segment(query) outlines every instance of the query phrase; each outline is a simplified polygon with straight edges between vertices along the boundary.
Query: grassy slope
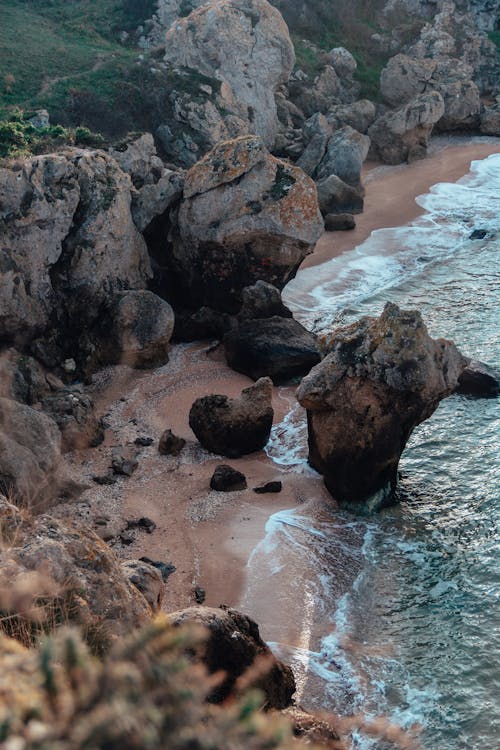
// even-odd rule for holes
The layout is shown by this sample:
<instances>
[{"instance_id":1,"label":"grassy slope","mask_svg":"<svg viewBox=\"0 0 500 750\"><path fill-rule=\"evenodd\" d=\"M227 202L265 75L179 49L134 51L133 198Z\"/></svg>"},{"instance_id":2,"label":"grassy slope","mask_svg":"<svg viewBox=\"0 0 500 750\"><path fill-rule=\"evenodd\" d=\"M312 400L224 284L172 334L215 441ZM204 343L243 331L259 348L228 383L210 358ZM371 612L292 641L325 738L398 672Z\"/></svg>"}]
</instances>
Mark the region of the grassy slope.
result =
<instances>
[{"instance_id":1,"label":"grassy slope","mask_svg":"<svg viewBox=\"0 0 500 750\"><path fill-rule=\"evenodd\" d=\"M120 45L113 36L114 29L125 26L120 0L51 0L2 0L0 12L0 113L10 105L16 105L27 109L42 106L54 107L61 103L59 99L73 86L80 86L82 77L98 93L109 84L110 70L116 70L115 79L119 74L120 64L130 64L137 53ZM63 85L50 86L42 93L44 80L64 77ZM98 68L93 74L89 73L97 64Z\"/></svg>"}]
</instances>

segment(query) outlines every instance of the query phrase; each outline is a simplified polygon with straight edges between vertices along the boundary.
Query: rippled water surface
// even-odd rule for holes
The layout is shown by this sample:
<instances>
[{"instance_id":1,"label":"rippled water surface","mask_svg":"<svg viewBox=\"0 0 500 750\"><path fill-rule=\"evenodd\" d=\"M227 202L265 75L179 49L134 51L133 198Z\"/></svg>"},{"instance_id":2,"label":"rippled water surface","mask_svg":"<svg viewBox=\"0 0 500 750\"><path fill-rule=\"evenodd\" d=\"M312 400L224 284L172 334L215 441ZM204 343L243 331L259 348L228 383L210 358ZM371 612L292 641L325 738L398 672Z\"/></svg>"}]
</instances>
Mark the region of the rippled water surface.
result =
<instances>
[{"instance_id":1,"label":"rippled water surface","mask_svg":"<svg viewBox=\"0 0 500 750\"><path fill-rule=\"evenodd\" d=\"M299 638L290 643L284 630L273 646L295 665L304 705L371 717L383 715L407 729L420 725L420 746L426 750L482 750L500 746L500 568L498 542L499 482L500 469L498 400L453 396L442 402L435 414L415 431L402 459L401 504L376 516L359 517L326 509L312 512L299 508L275 514L268 523L266 538L253 553L247 606L258 612L260 586L272 586L284 606L293 601L302 623ZM306 325L320 330L370 314L379 314L387 300L421 311L431 333L453 339L464 352L495 366L499 365L500 161L500 154L472 164L471 174L455 184L440 184L418 200L427 213L407 227L379 231L356 250L303 273L286 289L286 301ZM303 466L306 458L304 413L298 407L274 431L268 452L281 465ZM382 746L355 732L352 747L373 748ZM474 227L488 230L483 240L468 239Z\"/></svg>"}]
</instances>

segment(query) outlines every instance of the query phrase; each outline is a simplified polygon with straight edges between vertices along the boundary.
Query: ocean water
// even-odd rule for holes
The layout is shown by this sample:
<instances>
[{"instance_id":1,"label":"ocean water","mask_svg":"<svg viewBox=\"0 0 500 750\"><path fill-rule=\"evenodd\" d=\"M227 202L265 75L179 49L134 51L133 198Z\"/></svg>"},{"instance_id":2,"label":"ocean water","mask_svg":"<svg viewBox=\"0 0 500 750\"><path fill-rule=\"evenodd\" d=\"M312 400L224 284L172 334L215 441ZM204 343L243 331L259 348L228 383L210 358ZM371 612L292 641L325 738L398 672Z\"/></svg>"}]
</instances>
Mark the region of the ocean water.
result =
<instances>
[{"instance_id":1,"label":"ocean water","mask_svg":"<svg viewBox=\"0 0 500 750\"><path fill-rule=\"evenodd\" d=\"M500 746L500 560L499 545L500 412L497 399L476 399L455 395L443 401L434 415L414 432L401 460L400 505L368 517L309 504L275 514L268 520L266 535L249 560L249 582L245 604L259 622L261 602L271 590L283 621L273 629L273 648L293 665L298 681L299 699L305 707L372 719L382 717L406 731L402 746L430 750L489 750ZM471 173L455 184L438 184L418 200L426 213L406 227L377 231L356 250L302 273L286 289L285 300L304 324L320 332L369 314L379 314L387 300L421 311L431 333L453 339L463 352L498 367L500 360L500 158L500 153L471 165ZM306 473L307 435L303 410L297 405L274 430L267 452L278 464ZM351 747L380 750L395 746L356 729L351 732ZM469 240L473 228L487 230L485 239Z\"/></svg>"}]
</instances>

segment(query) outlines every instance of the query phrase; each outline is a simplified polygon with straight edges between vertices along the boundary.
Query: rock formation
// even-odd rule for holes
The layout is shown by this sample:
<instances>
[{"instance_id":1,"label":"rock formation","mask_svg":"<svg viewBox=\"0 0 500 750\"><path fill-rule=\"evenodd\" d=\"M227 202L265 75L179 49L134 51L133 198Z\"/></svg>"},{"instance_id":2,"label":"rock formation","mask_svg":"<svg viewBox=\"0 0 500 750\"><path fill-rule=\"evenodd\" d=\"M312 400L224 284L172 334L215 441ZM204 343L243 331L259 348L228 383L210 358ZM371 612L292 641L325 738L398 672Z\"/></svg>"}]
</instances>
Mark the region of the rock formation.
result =
<instances>
[{"instance_id":1,"label":"rock formation","mask_svg":"<svg viewBox=\"0 0 500 750\"><path fill-rule=\"evenodd\" d=\"M268 378L262 378L253 385L243 390L239 399L231 399L224 395L210 395L197 399L192 405L189 416L189 425L204 448L212 452L233 458L262 449L269 439L274 414L271 401L272 391L272 381Z\"/></svg>"},{"instance_id":2,"label":"rock formation","mask_svg":"<svg viewBox=\"0 0 500 750\"><path fill-rule=\"evenodd\" d=\"M367 317L350 326L336 330L325 343L327 355L302 382L296 394L300 404L308 410L309 458L311 465L324 475L325 484L335 499L345 502L373 501L379 504L388 500L396 484L398 461L414 427L431 415L442 399L454 391L466 362L453 343L442 339L433 340L428 334L418 311L402 311L395 304L387 303L379 319Z\"/></svg>"},{"instance_id":3,"label":"rock formation","mask_svg":"<svg viewBox=\"0 0 500 750\"><path fill-rule=\"evenodd\" d=\"M178 213L178 233L174 240L172 256L168 257L170 285L173 298L181 304L195 308L205 305L223 311L234 313L240 308L242 289L261 278L281 288L292 278L304 257L310 252L324 230L314 184L300 169L270 156L260 138L248 136L221 143L186 173L183 199Z\"/></svg>"},{"instance_id":4,"label":"rock formation","mask_svg":"<svg viewBox=\"0 0 500 750\"><path fill-rule=\"evenodd\" d=\"M290 705L292 696L295 691L295 683L292 670L274 657L272 653L260 636L258 625L247 616L233 609L225 608L192 607L172 614L168 617L174 625L193 624L204 626L208 631L208 640L197 658L201 659L211 673L222 671L226 676L222 684L215 689L211 696L211 701L218 702L224 700L235 686L237 679L253 666L261 668L255 670L255 677L245 681L248 687L259 688L264 694L267 708L283 709Z\"/></svg>"},{"instance_id":5,"label":"rock formation","mask_svg":"<svg viewBox=\"0 0 500 750\"><path fill-rule=\"evenodd\" d=\"M274 94L279 85L287 82L295 61L294 50L287 27L280 13L265 0L220 0L204 5L172 25L165 35L165 61L178 69L189 69L209 79L211 99L204 102L191 101L188 121L191 127L199 131L209 149L221 140L245 133L259 135L269 148L273 146L278 127L278 122ZM178 113L185 117L189 112Z\"/></svg>"}]
</instances>

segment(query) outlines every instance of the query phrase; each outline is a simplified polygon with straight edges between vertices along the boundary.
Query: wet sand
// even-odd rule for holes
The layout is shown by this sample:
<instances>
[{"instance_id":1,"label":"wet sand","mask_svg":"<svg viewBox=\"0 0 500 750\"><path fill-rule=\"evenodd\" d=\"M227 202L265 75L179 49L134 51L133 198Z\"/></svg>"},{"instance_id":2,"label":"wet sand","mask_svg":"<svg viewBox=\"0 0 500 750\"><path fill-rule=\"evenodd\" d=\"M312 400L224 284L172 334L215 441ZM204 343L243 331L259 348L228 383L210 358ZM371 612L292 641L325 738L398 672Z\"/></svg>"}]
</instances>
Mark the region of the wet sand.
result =
<instances>
[{"instance_id":1,"label":"wet sand","mask_svg":"<svg viewBox=\"0 0 500 750\"><path fill-rule=\"evenodd\" d=\"M77 504L58 506L59 515L78 515L92 524L97 516L106 515L119 525L132 517L149 516L158 526L151 535L139 530L131 544L111 543L121 558L147 557L175 564L177 571L168 579L164 608L169 611L195 604L194 587L199 586L206 590L206 604L240 606L244 600L247 562L253 549L263 537L266 520L276 511L320 498L330 503L320 478L310 473L306 475L279 467L263 452L233 460L212 456L198 445L188 423L189 408L197 397L213 393L236 396L251 383L250 379L229 369L220 353L212 353L206 343L173 346L169 364L150 372L138 372L126 367L109 368L95 376L92 391L99 415L104 414L108 426L105 443L97 449L74 452L68 456L75 474L90 486ZM357 229L351 232L325 234L312 255L307 258L304 267L319 264L360 244L374 229L405 224L421 212L414 198L437 182L454 181L468 172L470 161L500 151L500 140L487 142L445 146L425 161L406 166L384 167L368 165L365 171L366 196L365 213L357 217ZM139 467L130 478L118 477L116 485L101 487L92 482L91 475L108 473L113 446L124 446L137 451ZM209 480L218 463L228 463L247 475L248 489L242 492L222 493L210 491ZM168 428L188 442L178 458L160 456L157 447L160 434ZM277 388L274 392L275 423L280 422L294 403L294 388ZM275 592L267 591L268 600L260 602L259 611L269 613L261 624L264 637L268 637L266 624L277 619ZM257 495L251 488L276 478L284 482L281 494ZM152 437L154 442L150 447L136 448L133 441L140 436Z\"/></svg>"}]
</instances>

